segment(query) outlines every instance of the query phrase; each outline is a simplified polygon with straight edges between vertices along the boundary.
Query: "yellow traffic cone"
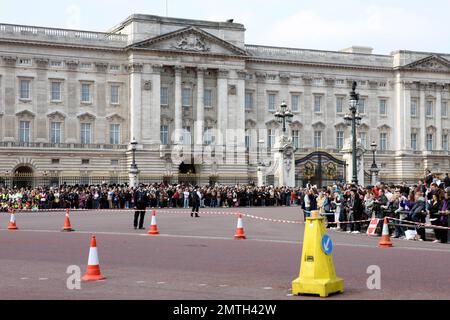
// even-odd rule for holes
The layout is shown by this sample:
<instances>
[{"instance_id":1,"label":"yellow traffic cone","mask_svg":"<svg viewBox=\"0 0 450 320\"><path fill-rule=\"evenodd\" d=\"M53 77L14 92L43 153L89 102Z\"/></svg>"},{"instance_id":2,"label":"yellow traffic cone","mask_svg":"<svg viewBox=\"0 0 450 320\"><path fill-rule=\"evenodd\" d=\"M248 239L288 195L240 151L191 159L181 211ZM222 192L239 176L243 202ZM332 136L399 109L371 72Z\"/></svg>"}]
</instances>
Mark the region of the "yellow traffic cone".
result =
<instances>
[{"instance_id":1,"label":"yellow traffic cone","mask_svg":"<svg viewBox=\"0 0 450 320\"><path fill-rule=\"evenodd\" d=\"M330 294L335 293L344 293L344 280L336 276L332 255L332 243L331 239L326 233L326 229L323 217L306 218L304 238L300 266L300 272L299 277L292 282L292 294L296 295L303 294L317 294L322 297L326 297Z\"/></svg>"}]
</instances>

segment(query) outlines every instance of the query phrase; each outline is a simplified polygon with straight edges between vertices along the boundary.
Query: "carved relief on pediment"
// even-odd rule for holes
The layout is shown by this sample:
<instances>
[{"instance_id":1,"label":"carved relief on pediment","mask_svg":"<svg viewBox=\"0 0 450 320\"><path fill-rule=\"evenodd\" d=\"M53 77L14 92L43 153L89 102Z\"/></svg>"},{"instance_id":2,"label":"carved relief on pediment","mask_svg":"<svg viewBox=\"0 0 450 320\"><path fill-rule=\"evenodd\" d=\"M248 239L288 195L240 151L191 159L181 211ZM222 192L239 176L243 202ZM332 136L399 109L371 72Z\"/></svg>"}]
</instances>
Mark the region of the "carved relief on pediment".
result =
<instances>
[{"instance_id":1,"label":"carved relief on pediment","mask_svg":"<svg viewBox=\"0 0 450 320\"><path fill-rule=\"evenodd\" d=\"M210 47L202 36L194 34L190 33L192 34L188 34L180 35L175 41L171 47L179 50L190 51L202 52L206 52L210 51Z\"/></svg>"},{"instance_id":2,"label":"carved relief on pediment","mask_svg":"<svg viewBox=\"0 0 450 320\"><path fill-rule=\"evenodd\" d=\"M414 62L406 66L406 68L411 69L428 71L437 72L450 72L450 61L439 56L435 55L433 55L420 60Z\"/></svg>"}]
</instances>

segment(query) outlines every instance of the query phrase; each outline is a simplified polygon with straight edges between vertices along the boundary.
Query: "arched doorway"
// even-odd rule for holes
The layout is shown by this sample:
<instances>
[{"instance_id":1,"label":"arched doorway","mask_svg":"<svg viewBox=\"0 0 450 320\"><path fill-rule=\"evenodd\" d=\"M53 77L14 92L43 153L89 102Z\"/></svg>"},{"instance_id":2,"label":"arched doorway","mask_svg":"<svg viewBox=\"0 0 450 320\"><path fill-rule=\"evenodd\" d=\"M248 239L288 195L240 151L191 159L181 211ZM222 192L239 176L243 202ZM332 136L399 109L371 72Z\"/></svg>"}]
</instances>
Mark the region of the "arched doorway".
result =
<instances>
[{"instance_id":1,"label":"arched doorway","mask_svg":"<svg viewBox=\"0 0 450 320\"><path fill-rule=\"evenodd\" d=\"M197 184L197 180L196 169L195 165L191 164L186 164L182 162L179 167L179 172L178 177L179 183L183 183L192 184L194 185Z\"/></svg>"},{"instance_id":2,"label":"arched doorway","mask_svg":"<svg viewBox=\"0 0 450 320\"><path fill-rule=\"evenodd\" d=\"M15 169L14 174L13 182L13 186L20 188L33 187L34 185L34 169L28 166L20 166Z\"/></svg>"}]
</instances>

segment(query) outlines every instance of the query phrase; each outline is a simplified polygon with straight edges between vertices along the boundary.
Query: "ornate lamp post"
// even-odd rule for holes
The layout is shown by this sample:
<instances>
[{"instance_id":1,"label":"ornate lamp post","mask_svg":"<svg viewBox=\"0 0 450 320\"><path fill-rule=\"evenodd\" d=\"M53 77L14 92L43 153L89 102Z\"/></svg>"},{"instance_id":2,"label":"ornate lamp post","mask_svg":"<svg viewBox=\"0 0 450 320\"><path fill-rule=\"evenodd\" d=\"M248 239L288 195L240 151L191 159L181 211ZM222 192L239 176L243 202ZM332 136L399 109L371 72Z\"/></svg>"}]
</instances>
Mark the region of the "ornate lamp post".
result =
<instances>
[{"instance_id":1,"label":"ornate lamp post","mask_svg":"<svg viewBox=\"0 0 450 320\"><path fill-rule=\"evenodd\" d=\"M374 140L371 144L371 149L373 156L373 162L370 169L371 175L371 184L374 185L377 183L377 177L380 170L379 169L377 166L375 158L376 151L377 149L377 145L375 141Z\"/></svg>"},{"instance_id":2,"label":"ornate lamp post","mask_svg":"<svg viewBox=\"0 0 450 320\"><path fill-rule=\"evenodd\" d=\"M290 110L287 109L287 104L283 101L281 105L280 104L280 108L274 115L278 123L282 124L283 128L283 135L287 134L286 133L286 123L290 124L291 122L292 124L292 119L294 115L292 114Z\"/></svg>"},{"instance_id":3,"label":"ornate lamp post","mask_svg":"<svg viewBox=\"0 0 450 320\"><path fill-rule=\"evenodd\" d=\"M352 91L350 92L349 107L350 114L345 115L344 120L347 125L351 125L352 131L352 183L358 186L357 162L357 148L356 131L356 127L361 124L361 118L357 110L359 102L359 95L355 91L357 84L354 80L352 87Z\"/></svg>"},{"instance_id":4,"label":"ornate lamp post","mask_svg":"<svg viewBox=\"0 0 450 320\"><path fill-rule=\"evenodd\" d=\"M130 143L132 152L132 162L129 173L130 183L130 187L137 187L138 183L138 175L139 171L136 163L135 152L136 154L137 145L138 143L134 137L133 139Z\"/></svg>"},{"instance_id":5,"label":"ornate lamp post","mask_svg":"<svg viewBox=\"0 0 450 320\"><path fill-rule=\"evenodd\" d=\"M276 151L274 155L274 163L276 166L275 173L275 177L277 177L277 186L294 187L295 185L295 165L294 152L291 141L287 136L287 129L286 124L292 123L293 115L289 109L287 108L287 104L283 101L278 110L274 115L278 123L282 124L282 133L281 137L277 140L276 147Z\"/></svg>"}]
</instances>

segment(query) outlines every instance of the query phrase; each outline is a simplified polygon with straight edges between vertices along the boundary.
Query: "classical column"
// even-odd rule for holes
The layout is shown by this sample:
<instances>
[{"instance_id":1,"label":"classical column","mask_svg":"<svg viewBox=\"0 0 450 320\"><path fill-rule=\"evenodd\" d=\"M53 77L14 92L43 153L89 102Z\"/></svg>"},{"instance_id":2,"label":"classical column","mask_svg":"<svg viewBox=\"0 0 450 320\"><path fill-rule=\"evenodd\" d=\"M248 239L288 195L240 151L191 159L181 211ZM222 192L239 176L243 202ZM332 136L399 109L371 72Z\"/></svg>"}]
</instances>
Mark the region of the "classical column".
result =
<instances>
[{"instance_id":1,"label":"classical column","mask_svg":"<svg viewBox=\"0 0 450 320\"><path fill-rule=\"evenodd\" d=\"M131 138L136 140L140 144L142 144L142 138L141 134L142 130L141 123L142 112L141 108L142 104L142 76L143 64L135 63L131 63L128 67L130 74L130 91L131 95L130 100L130 128Z\"/></svg>"},{"instance_id":2,"label":"classical column","mask_svg":"<svg viewBox=\"0 0 450 320\"><path fill-rule=\"evenodd\" d=\"M36 100L36 105L35 109L36 113L36 116L34 120L35 132L35 142L48 142L48 131L47 120L45 115L48 108L48 95L47 84L48 80L47 71L49 60L45 58L34 58L35 62L38 68L37 67L36 75L37 75L34 87L36 91L34 97Z\"/></svg>"},{"instance_id":3,"label":"classical column","mask_svg":"<svg viewBox=\"0 0 450 320\"><path fill-rule=\"evenodd\" d=\"M412 83L410 82L404 82L403 84L404 95L403 112L402 114L404 118L404 132L403 130L404 138L404 144L402 149L405 150L411 150L411 116L410 112L411 98L411 89Z\"/></svg>"},{"instance_id":4,"label":"classical column","mask_svg":"<svg viewBox=\"0 0 450 320\"><path fill-rule=\"evenodd\" d=\"M161 73L163 66L161 65L152 65L152 80L151 87L152 93L151 106L150 110L151 112L150 120L151 118L151 131L150 140L152 145L161 145L160 138L161 114Z\"/></svg>"},{"instance_id":5,"label":"classical column","mask_svg":"<svg viewBox=\"0 0 450 320\"><path fill-rule=\"evenodd\" d=\"M217 134L218 132L217 143L219 145L224 145L226 138L226 132L228 121L228 79L229 71L224 69L219 69L218 74L217 94L218 98L218 119L217 124L218 122Z\"/></svg>"},{"instance_id":6,"label":"classical column","mask_svg":"<svg viewBox=\"0 0 450 320\"><path fill-rule=\"evenodd\" d=\"M174 142L176 144L180 143L181 139L182 131L182 87L181 80L182 70L185 69L181 66L176 66L174 67L175 71L175 113L174 117L175 121Z\"/></svg>"},{"instance_id":7,"label":"classical column","mask_svg":"<svg viewBox=\"0 0 450 320\"><path fill-rule=\"evenodd\" d=\"M426 113L425 102L426 104L425 97L425 90L427 85L421 82L419 86L420 90L419 114L420 118L420 136L419 134L420 140L419 138L420 144L420 150L422 151L426 151Z\"/></svg>"},{"instance_id":8,"label":"classical column","mask_svg":"<svg viewBox=\"0 0 450 320\"><path fill-rule=\"evenodd\" d=\"M204 75L206 68L199 67L197 70L197 105L196 124L195 145L199 146L203 144L204 122Z\"/></svg>"},{"instance_id":9,"label":"classical column","mask_svg":"<svg viewBox=\"0 0 450 320\"><path fill-rule=\"evenodd\" d=\"M440 150L442 150L442 91L443 87L442 84L436 84L436 113L434 118L436 119L436 145L435 149L439 151Z\"/></svg>"}]
</instances>

